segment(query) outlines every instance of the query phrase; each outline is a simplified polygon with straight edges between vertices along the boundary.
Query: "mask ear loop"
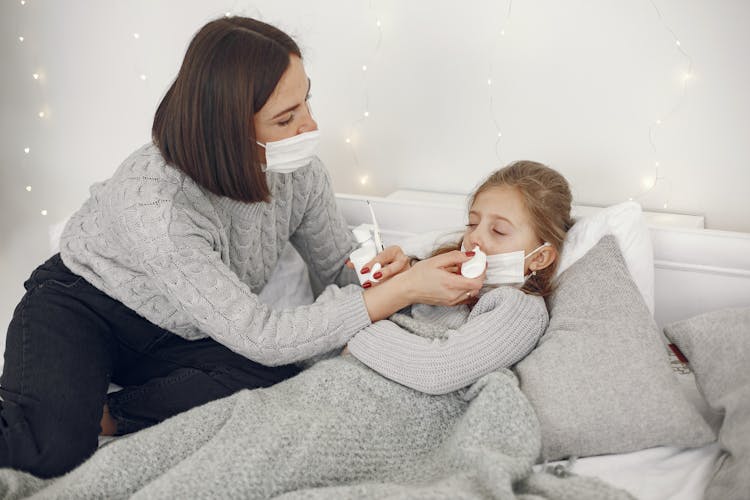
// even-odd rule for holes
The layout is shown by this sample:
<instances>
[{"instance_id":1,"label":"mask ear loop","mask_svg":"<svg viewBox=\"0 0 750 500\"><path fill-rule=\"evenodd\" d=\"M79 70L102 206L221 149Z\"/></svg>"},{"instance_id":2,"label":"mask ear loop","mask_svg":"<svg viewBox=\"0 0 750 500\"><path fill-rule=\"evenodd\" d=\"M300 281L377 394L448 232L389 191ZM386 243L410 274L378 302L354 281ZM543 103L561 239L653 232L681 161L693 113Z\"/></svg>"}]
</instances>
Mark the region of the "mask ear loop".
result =
<instances>
[{"instance_id":1,"label":"mask ear loop","mask_svg":"<svg viewBox=\"0 0 750 500\"><path fill-rule=\"evenodd\" d=\"M523 258L525 259L531 256L538 251L546 247L551 246L553 246L548 242L544 242L544 243L535 249ZM524 276L524 282L522 286L526 284L525 283L528 279L537 275L537 271L533 270L532 272L527 275Z\"/></svg>"}]
</instances>

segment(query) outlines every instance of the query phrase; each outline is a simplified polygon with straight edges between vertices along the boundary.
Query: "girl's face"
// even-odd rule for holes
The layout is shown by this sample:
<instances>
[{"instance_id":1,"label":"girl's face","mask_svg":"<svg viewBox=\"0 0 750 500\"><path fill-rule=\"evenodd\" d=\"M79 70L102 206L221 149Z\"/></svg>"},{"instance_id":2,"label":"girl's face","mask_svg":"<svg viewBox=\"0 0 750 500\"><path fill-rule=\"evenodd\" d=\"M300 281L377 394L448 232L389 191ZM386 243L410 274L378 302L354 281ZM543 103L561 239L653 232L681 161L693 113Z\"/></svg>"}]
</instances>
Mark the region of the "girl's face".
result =
<instances>
[{"instance_id":1,"label":"girl's face","mask_svg":"<svg viewBox=\"0 0 750 500\"><path fill-rule=\"evenodd\" d=\"M317 130L318 126L312 116L308 103L310 87L310 81L305 72L301 59L291 54L289 66L280 79L271 95L265 104L254 116L254 124L256 135L256 140L264 144L292 137L302 133ZM262 161L265 161L265 150L258 145L258 150Z\"/></svg>"},{"instance_id":2,"label":"girl's face","mask_svg":"<svg viewBox=\"0 0 750 500\"><path fill-rule=\"evenodd\" d=\"M488 255L524 250L526 255L544 243L535 233L530 222L530 215L524 204L521 193L515 188L508 186L498 186L487 189L476 197L469 213L467 228L463 238L463 243L466 251L470 251L477 245ZM554 250L546 246L525 261L525 273L545 267L550 256L554 260Z\"/></svg>"}]
</instances>

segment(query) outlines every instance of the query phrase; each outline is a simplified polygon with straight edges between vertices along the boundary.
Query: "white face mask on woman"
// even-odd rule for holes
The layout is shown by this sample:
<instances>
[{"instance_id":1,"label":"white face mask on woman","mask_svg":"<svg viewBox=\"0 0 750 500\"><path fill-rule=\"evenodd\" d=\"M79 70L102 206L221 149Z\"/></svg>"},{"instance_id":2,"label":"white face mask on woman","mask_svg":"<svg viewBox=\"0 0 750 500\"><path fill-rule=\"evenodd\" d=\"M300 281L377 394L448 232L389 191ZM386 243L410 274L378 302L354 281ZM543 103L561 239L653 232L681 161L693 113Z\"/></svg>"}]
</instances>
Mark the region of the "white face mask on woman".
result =
<instances>
[{"instance_id":1,"label":"white face mask on woman","mask_svg":"<svg viewBox=\"0 0 750 500\"><path fill-rule=\"evenodd\" d=\"M520 284L526 281L531 274L524 276L525 260L543 248L552 244L546 242L527 254L522 250L485 256L487 261L486 277L483 285ZM460 250L465 251L463 243Z\"/></svg>"},{"instance_id":2,"label":"white face mask on woman","mask_svg":"<svg viewBox=\"0 0 750 500\"><path fill-rule=\"evenodd\" d=\"M320 130L315 130L293 136L289 138L278 141L268 142L265 144L256 141L257 144L265 149L266 163L261 165L262 170L280 173L290 173L302 167L308 166L316 152L320 141Z\"/></svg>"}]
</instances>

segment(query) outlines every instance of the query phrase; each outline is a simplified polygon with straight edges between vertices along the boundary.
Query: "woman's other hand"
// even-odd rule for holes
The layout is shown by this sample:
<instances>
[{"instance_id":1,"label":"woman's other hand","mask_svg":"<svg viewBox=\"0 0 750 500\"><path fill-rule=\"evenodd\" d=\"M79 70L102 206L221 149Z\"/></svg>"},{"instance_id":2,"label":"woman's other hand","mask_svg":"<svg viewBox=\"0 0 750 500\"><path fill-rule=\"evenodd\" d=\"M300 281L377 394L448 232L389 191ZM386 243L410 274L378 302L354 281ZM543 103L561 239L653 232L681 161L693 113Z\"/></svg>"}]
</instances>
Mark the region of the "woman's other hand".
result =
<instances>
[{"instance_id":1,"label":"woman's other hand","mask_svg":"<svg viewBox=\"0 0 750 500\"><path fill-rule=\"evenodd\" d=\"M460 266L472 258L457 250L438 255L416 263L400 276L410 291L414 303L421 303L433 305L449 306L466 303L477 296L482 286L485 277L484 273L477 278L471 279L464 277L460 274Z\"/></svg>"},{"instance_id":2,"label":"woman's other hand","mask_svg":"<svg viewBox=\"0 0 750 500\"><path fill-rule=\"evenodd\" d=\"M363 266L360 272L363 274L369 273L377 263L382 267L374 273L372 277L378 282L369 281L362 285L366 288L380 284L386 281L396 275L406 271L409 267L410 260L399 246L395 245L386 248ZM354 267L352 261L347 261L346 265L353 269Z\"/></svg>"}]
</instances>

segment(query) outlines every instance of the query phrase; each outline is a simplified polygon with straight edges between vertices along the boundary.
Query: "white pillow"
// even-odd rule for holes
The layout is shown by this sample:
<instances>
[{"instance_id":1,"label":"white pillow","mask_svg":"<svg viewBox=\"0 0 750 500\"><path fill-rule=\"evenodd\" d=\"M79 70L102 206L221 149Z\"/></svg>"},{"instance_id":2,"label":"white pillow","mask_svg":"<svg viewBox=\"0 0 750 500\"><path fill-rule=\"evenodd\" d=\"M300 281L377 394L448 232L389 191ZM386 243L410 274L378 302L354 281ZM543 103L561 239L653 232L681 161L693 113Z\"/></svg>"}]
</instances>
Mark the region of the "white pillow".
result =
<instances>
[{"instance_id":1,"label":"white pillow","mask_svg":"<svg viewBox=\"0 0 750 500\"><path fill-rule=\"evenodd\" d=\"M558 276L586 253L606 234L614 235L627 266L629 272L650 311L654 313L654 266L653 251L649 230L643 217L640 205L632 200L605 208L595 214L580 218L568 232L557 271Z\"/></svg>"},{"instance_id":2,"label":"white pillow","mask_svg":"<svg viewBox=\"0 0 750 500\"><path fill-rule=\"evenodd\" d=\"M649 231L642 214L640 204L629 201L605 208L595 214L577 219L566 238L557 271L557 276L588 252L605 234L614 235L627 266L629 272L652 315L654 310L654 272L653 251ZM459 241L464 229L454 227L417 234L391 242L401 246L405 254L422 259L427 257L437 247L446 243Z\"/></svg>"}]
</instances>

